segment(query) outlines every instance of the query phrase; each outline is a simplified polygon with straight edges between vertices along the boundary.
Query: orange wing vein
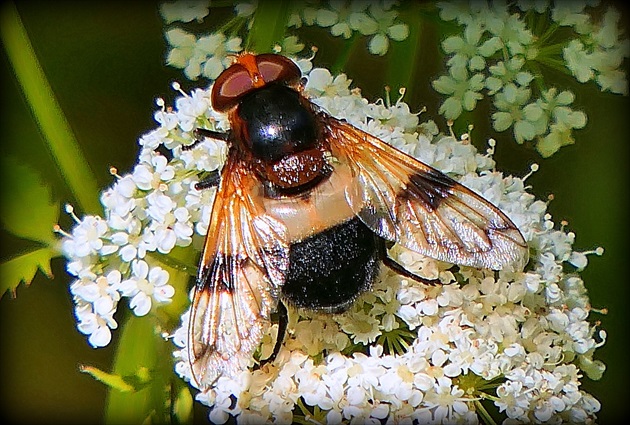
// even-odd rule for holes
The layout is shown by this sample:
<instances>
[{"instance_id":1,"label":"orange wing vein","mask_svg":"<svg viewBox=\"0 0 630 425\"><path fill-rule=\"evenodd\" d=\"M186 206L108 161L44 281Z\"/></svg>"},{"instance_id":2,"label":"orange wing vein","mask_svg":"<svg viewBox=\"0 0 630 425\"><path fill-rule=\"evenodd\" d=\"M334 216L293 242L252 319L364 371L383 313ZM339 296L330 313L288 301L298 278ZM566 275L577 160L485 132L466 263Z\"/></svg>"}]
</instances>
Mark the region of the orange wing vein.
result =
<instances>
[{"instance_id":1,"label":"orange wing vein","mask_svg":"<svg viewBox=\"0 0 630 425\"><path fill-rule=\"evenodd\" d=\"M193 298L189 326L188 355L195 380L202 386L209 386L220 376L234 377L247 367L270 321L270 315L277 305L278 295L288 268L288 248L285 225L266 214L263 206L261 184L248 172L247 168L237 157L235 152L231 152L222 172L222 179L213 205L210 223Z\"/></svg>"},{"instance_id":2,"label":"orange wing vein","mask_svg":"<svg viewBox=\"0 0 630 425\"><path fill-rule=\"evenodd\" d=\"M523 236L509 218L495 206L469 189L437 170L401 152L375 137L348 124L326 115L324 120L333 156L350 167L354 176L353 183L346 188L346 199L355 214L374 232L387 240L396 242L414 251L439 260L456 264L480 268L522 270L528 260L528 248Z\"/></svg>"}]
</instances>

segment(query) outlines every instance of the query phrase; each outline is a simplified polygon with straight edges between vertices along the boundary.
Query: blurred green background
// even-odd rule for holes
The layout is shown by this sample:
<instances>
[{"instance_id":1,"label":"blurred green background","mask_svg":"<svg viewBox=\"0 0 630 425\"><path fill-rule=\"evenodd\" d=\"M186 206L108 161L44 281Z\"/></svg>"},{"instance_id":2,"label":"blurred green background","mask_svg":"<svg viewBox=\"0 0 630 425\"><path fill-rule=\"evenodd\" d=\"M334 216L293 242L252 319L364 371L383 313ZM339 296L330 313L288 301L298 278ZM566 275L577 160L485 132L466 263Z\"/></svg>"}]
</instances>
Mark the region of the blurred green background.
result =
<instances>
[{"instance_id":1,"label":"blurred green background","mask_svg":"<svg viewBox=\"0 0 630 425\"><path fill-rule=\"evenodd\" d=\"M138 151L137 137L154 127L155 97L164 97L168 106L176 96L169 84L177 79L185 90L208 83L186 81L180 71L164 66L166 50L162 23L156 4L149 2L27 2L16 5L42 67L102 189L113 183L108 167L116 166L121 174L130 171ZM575 133L577 143L544 160L535 152L511 141L509 134L495 134L488 125L489 105L483 101L474 114L457 121L460 126L475 122L474 138L483 146L485 138L494 137L499 142L495 159L503 172L524 176L533 162L540 163L540 170L528 180L534 194L545 200L550 193L556 197L548 208L557 223L565 219L576 234L576 250L590 250L602 245L606 251L603 257L589 256L589 265L583 274L594 308L608 308L608 315L592 315L608 333L608 343L595 354L609 366L602 380L596 383L583 378L583 387L601 400L600 424L615 423L627 412L628 382L627 326L630 321L625 265L628 257L628 126L629 98L600 92L594 84L581 85L566 76L556 75L558 85L571 88L576 94L574 108L586 111L589 121L586 128ZM53 261L53 281L38 273L30 287L19 286L16 299L7 294L0 300L1 358L0 364L2 416L11 423L102 423L106 387L78 371L81 363L109 370L118 334L107 348L94 350L76 329L64 260ZM59 203L74 202L49 153L2 49L1 127L2 135L2 155L11 155L37 170L49 185ZM387 58L368 56L362 43L344 71L370 100L383 96ZM428 111L421 117L434 119L443 130L447 126L437 114L439 100L429 84L446 69L442 61L426 59L414 73L415 91L405 100L415 112L426 106ZM329 36L325 30L305 29L301 40L315 42L319 48L315 65L330 66L345 41ZM439 40L432 24L426 23L419 52L422 58L438 58ZM25 243L2 230L0 251L2 260L12 257ZM73 222L62 212L59 224L69 230Z\"/></svg>"}]
</instances>

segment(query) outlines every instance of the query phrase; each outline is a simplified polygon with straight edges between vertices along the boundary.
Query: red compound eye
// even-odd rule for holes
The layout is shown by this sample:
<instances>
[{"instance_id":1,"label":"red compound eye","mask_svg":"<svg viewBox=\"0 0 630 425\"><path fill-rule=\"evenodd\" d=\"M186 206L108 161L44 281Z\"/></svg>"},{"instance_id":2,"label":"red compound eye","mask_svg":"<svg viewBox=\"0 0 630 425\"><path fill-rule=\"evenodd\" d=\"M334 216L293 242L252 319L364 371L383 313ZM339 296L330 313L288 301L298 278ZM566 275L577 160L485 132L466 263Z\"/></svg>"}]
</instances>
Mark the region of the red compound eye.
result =
<instances>
[{"instance_id":1,"label":"red compound eye","mask_svg":"<svg viewBox=\"0 0 630 425\"><path fill-rule=\"evenodd\" d=\"M220 112L226 111L238 103L241 97L252 90L274 82L290 85L300 80L301 72L295 63L284 56L273 54L263 54L255 56L250 54L244 54L238 58L236 62L220 74L213 87L211 98L213 108Z\"/></svg>"},{"instance_id":2,"label":"red compound eye","mask_svg":"<svg viewBox=\"0 0 630 425\"><path fill-rule=\"evenodd\" d=\"M291 84L297 82L301 77L301 72L297 65L290 59L280 55L272 54L262 54L255 57L259 70L264 79L265 83L278 82L285 84Z\"/></svg>"},{"instance_id":3,"label":"red compound eye","mask_svg":"<svg viewBox=\"0 0 630 425\"><path fill-rule=\"evenodd\" d=\"M239 63L235 63L220 74L213 87L211 97L211 101L214 109L220 112L224 112L236 104L241 96L254 88L253 81L247 69Z\"/></svg>"}]
</instances>

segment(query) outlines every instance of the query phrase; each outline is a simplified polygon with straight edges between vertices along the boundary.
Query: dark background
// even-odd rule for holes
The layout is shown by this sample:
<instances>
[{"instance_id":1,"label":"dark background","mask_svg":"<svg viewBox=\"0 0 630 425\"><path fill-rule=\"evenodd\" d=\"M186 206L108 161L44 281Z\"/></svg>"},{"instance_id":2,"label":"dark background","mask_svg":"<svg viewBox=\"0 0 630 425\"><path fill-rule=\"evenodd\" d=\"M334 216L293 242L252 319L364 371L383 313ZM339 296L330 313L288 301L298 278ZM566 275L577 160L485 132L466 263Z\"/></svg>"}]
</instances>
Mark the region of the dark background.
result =
<instances>
[{"instance_id":1,"label":"dark background","mask_svg":"<svg viewBox=\"0 0 630 425\"><path fill-rule=\"evenodd\" d=\"M130 170L138 153L137 137L156 126L152 119L156 97L164 97L168 106L176 96L170 82L178 80L185 90L208 83L186 81L181 71L164 66L166 51L162 22L155 4L148 2L17 2L17 6L36 53L63 110L102 189L112 183L109 166L116 166L122 175ZM588 127L575 133L577 144L563 148L550 159L543 159L532 150L515 144L507 133L495 134L485 122L489 113L488 103L482 103L471 119L475 121L474 137L482 143L489 136L498 140L496 161L505 174L526 175L532 162L540 163L540 170L527 181L541 200L552 194L556 197L549 207L556 223L566 219L577 236L574 248L587 251L602 245L606 251L603 257L589 256L589 267L582 273L594 307L609 309L608 315L591 314L592 320L600 320L609 337L606 345L595 353L609 368L599 383L583 378L583 387L603 403L599 423L615 423L628 410L628 358L626 341L628 318L628 227L628 97L601 93L594 83L582 85L565 76L555 75L558 87L569 86L576 94L575 109L583 109L588 115ZM8 293L0 301L0 371L2 416L13 423L102 423L106 387L78 371L79 364L89 364L109 371L117 336L107 348L93 350L76 328L64 260L53 261L54 280L49 280L39 273L29 287L19 286L15 300ZM10 154L39 171L61 204L72 200L37 127L2 49L1 127L2 155ZM386 58L371 57L357 50L345 71L372 101L383 94ZM444 71L444 63L427 60L416 72L417 87L412 97L406 99L412 110L429 109L423 116L434 118L443 131L447 126L437 114L439 103L429 83ZM344 41L324 35L325 30L307 30L302 34L315 35L319 49L315 65L330 66ZM439 42L429 25L421 49L426 58L438 58ZM2 231L1 260L9 259L24 243ZM72 223L62 212L59 224L70 230Z\"/></svg>"}]
</instances>

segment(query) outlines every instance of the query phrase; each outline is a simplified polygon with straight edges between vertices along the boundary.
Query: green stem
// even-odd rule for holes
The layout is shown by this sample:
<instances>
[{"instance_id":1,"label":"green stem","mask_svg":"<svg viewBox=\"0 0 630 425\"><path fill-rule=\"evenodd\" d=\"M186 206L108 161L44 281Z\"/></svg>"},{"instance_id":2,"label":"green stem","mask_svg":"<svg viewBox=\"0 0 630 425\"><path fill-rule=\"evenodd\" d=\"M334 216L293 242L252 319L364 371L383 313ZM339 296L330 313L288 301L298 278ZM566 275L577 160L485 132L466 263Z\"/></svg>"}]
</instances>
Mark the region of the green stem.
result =
<instances>
[{"instance_id":1,"label":"green stem","mask_svg":"<svg viewBox=\"0 0 630 425\"><path fill-rule=\"evenodd\" d=\"M566 43L555 43L557 44L549 45L545 46L538 49L538 57L542 57L555 56L561 53L563 49L566 45Z\"/></svg>"},{"instance_id":2,"label":"green stem","mask_svg":"<svg viewBox=\"0 0 630 425\"><path fill-rule=\"evenodd\" d=\"M183 261L177 258L173 255L168 255L157 252L147 252L147 256L165 265L177 270L185 273L190 276L195 277L197 274L198 267L186 261Z\"/></svg>"},{"instance_id":3,"label":"green stem","mask_svg":"<svg viewBox=\"0 0 630 425\"><path fill-rule=\"evenodd\" d=\"M535 61L529 61L528 66L532 72L534 76L534 81L536 85L536 87L539 93L545 92L544 79L542 76L542 72L539 65L540 64Z\"/></svg>"},{"instance_id":4,"label":"green stem","mask_svg":"<svg viewBox=\"0 0 630 425\"><path fill-rule=\"evenodd\" d=\"M79 146L48 81L39 63L15 5L11 2L7 2L2 7L0 14L0 32L2 41L15 74L47 145L65 180L79 205L84 212L97 213L102 210L98 197L99 190L94 176Z\"/></svg>"},{"instance_id":5,"label":"green stem","mask_svg":"<svg viewBox=\"0 0 630 425\"><path fill-rule=\"evenodd\" d=\"M166 341L155 332L156 324L156 318L150 314L144 318L130 315L122 326L114 360L113 374L123 376L132 376L141 373L148 374L145 378L146 384L140 390L130 393L124 393L112 388L108 389L105 412L104 423L109 424L123 424L166 423L167 410L170 400L166 389L169 382L173 377L173 370L172 343Z\"/></svg>"},{"instance_id":6,"label":"green stem","mask_svg":"<svg viewBox=\"0 0 630 425\"><path fill-rule=\"evenodd\" d=\"M355 49L359 38L354 31L352 35L344 44L344 46L340 53L337 56L334 63L331 68L332 75L337 75L344 72L346 65L348 62L351 54Z\"/></svg>"},{"instance_id":7,"label":"green stem","mask_svg":"<svg viewBox=\"0 0 630 425\"><path fill-rule=\"evenodd\" d=\"M555 59L548 57L538 57L533 60L548 67L555 70L567 75L572 75L569 70L565 65L563 61Z\"/></svg>"},{"instance_id":8,"label":"green stem","mask_svg":"<svg viewBox=\"0 0 630 425\"><path fill-rule=\"evenodd\" d=\"M543 34L539 37L537 41L538 45L543 45L556 31L559 27L559 24L558 24L554 22L549 26ZM545 22L546 24L546 20L545 18Z\"/></svg>"},{"instance_id":9,"label":"green stem","mask_svg":"<svg viewBox=\"0 0 630 425\"><path fill-rule=\"evenodd\" d=\"M284 37L290 11L291 2L286 0L280 1L262 1L258 3L251 28L245 44L246 50L260 53L271 52L274 45L281 42Z\"/></svg>"},{"instance_id":10,"label":"green stem","mask_svg":"<svg viewBox=\"0 0 630 425\"><path fill-rule=\"evenodd\" d=\"M412 99L417 85L413 83L418 72L422 67L421 60L422 56L420 47L422 39L422 26L425 21L417 16L421 16L422 2L413 2L404 2L401 6L400 17L414 17L404 22L408 25L409 31L408 38L400 42L392 41L390 45L390 58L388 62L387 76L386 80L389 85L393 87L395 91L400 88L405 87L406 91L406 99Z\"/></svg>"},{"instance_id":11,"label":"green stem","mask_svg":"<svg viewBox=\"0 0 630 425\"><path fill-rule=\"evenodd\" d=\"M497 425L493 418L492 417L479 400L475 400L474 402L475 406L481 417L483 423L487 425Z\"/></svg>"},{"instance_id":12,"label":"green stem","mask_svg":"<svg viewBox=\"0 0 630 425\"><path fill-rule=\"evenodd\" d=\"M308 416L311 416L311 412L305 407L303 403L302 398L299 398L297 401L297 405L304 416L304 417Z\"/></svg>"}]
</instances>

